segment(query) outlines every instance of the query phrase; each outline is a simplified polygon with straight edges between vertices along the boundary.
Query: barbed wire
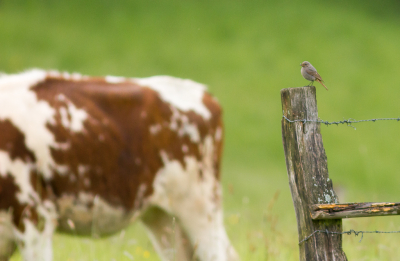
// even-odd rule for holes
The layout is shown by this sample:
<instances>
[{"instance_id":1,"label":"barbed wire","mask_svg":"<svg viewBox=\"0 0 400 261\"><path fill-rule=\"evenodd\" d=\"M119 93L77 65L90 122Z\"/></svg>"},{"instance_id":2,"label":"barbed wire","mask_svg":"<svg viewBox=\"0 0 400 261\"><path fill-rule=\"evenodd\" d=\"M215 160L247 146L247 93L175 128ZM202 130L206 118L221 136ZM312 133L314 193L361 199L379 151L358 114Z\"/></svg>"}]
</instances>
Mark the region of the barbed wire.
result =
<instances>
[{"instance_id":1,"label":"barbed wire","mask_svg":"<svg viewBox=\"0 0 400 261\"><path fill-rule=\"evenodd\" d=\"M378 233L385 234L396 233L400 233L400 231L358 231L352 230L340 232L334 231L328 231L327 229L325 230L317 230L312 233L299 242L299 245L304 242L308 240L314 235L317 233L336 234L342 235L345 234L349 235L353 234L356 236L360 235L361 233L361 237L359 242L361 242L363 238L363 235L367 233Z\"/></svg>"},{"instance_id":2,"label":"barbed wire","mask_svg":"<svg viewBox=\"0 0 400 261\"><path fill-rule=\"evenodd\" d=\"M305 122L321 123L327 125L332 125L347 124L345 125L355 128L353 129L357 129L353 126L351 125L354 123L367 122L386 121L392 121L390 120L400 121L400 118L380 118L361 120L356 120L351 118L340 121L335 121L331 122L322 120L321 119L315 120L302 119L292 120L288 119L284 114L283 117L286 121L287 121L291 123L298 122L307 123Z\"/></svg>"}]
</instances>

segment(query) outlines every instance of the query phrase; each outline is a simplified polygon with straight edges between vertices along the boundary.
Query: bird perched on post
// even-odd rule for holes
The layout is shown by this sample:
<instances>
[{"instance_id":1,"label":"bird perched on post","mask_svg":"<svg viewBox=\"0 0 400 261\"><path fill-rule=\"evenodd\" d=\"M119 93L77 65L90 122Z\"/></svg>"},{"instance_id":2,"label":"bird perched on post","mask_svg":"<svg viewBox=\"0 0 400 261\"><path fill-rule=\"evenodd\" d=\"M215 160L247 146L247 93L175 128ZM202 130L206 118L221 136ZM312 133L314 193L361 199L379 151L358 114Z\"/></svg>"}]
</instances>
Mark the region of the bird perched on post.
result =
<instances>
[{"instance_id":1,"label":"bird perched on post","mask_svg":"<svg viewBox=\"0 0 400 261\"><path fill-rule=\"evenodd\" d=\"M321 77L317 72L317 71L308 61L304 61L304 62L300 64L302 66L301 71L302 76L307 80L311 81L312 82L308 85L306 86L312 86L313 82L316 81L320 83L328 90L329 89L325 86Z\"/></svg>"}]
</instances>

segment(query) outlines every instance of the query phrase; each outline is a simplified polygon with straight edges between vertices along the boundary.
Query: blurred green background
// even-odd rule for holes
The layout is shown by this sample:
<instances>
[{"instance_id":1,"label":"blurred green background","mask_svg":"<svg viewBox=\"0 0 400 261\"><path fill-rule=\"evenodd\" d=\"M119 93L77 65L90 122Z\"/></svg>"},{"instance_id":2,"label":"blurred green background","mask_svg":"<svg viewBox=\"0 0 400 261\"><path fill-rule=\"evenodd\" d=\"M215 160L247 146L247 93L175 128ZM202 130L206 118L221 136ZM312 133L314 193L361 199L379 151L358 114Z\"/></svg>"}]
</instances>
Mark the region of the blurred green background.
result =
<instances>
[{"instance_id":1,"label":"blurred green background","mask_svg":"<svg viewBox=\"0 0 400 261\"><path fill-rule=\"evenodd\" d=\"M118 0L46 0L36 1L0 0L0 71L13 73L34 67L63 70L91 75L116 75L143 77L162 74L192 79L206 84L223 106L226 131L223 170L225 221L229 235L242 260L298 260L297 227L287 177L281 137L281 89L308 85L300 73L300 62L308 60L315 66L327 85L329 92L316 82L319 117L324 120L365 119L384 117L399 117L400 79L400 3L396 1L266 1L206 0L200 1ZM400 167L400 149L398 145L399 122L360 123L354 126L358 129L345 126L320 126L328 159L329 173L341 202L386 201L399 201ZM140 223L136 223L124 232L109 238L96 240L59 235L55 235L54 260L159 260L150 244ZM362 241L353 236L343 236L343 246L349 260L396 260L400 253L400 234L387 235L365 235ZM344 230L400 230L400 217L385 217L344 220ZM17 253L12 260L21 260Z\"/></svg>"}]
</instances>

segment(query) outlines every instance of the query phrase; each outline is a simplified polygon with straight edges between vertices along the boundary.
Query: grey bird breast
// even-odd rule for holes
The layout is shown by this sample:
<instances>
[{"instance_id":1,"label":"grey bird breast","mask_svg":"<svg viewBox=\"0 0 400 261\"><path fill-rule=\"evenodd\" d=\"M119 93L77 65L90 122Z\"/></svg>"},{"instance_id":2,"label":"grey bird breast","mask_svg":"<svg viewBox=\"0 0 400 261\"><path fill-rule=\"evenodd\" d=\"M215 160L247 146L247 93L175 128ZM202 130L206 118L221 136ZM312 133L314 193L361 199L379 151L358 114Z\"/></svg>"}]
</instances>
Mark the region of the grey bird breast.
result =
<instances>
[{"instance_id":1,"label":"grey bird breast","mask_svg":"<svg viewBox=\"0 0 400 261\"><path fill-rule=\"evenodd\" d=\"M316 77L308 73L307 72L306 68L304 67L301 68L301 73L304 78L310 81L315 81Z\"/></svg>"}]
</instances>

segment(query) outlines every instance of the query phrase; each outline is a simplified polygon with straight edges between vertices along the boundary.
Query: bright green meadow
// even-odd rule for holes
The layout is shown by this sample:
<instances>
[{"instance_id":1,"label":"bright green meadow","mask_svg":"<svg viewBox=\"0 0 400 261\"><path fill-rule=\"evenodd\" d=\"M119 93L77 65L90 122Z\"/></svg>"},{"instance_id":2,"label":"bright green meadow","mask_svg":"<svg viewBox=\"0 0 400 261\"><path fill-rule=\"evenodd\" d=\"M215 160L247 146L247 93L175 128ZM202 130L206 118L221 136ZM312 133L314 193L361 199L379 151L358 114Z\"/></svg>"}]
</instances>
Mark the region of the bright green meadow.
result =
<instances>
[{"instance_id":1,"label":"bright green meadow","mask_svg":"<svg viewBox=\"0 0 400 261\"><path fill-rule=\"evenodd\" d=\"M330 91L316 83L319 117L324 120L365 119L400 116L400 3L396 1L370 1L366 0L344 1L301 1L167 0L85 0L44 0L36 1L0 0L0 71L15 73L34 67L63 70L91 75L117 75L139 77L158 75L172 75L205 83L220 102L224 110L225 136L222 182L224 189L225 224L231 240L243 260L298 260L298 244L297 226L287 176L281 134L281 122L282 114L280 90L289 87L299 87L309 84L300 74L300 63L308 59L317 69ZM345 125L335 126L320 126L328 159L329 173L341 202L400 201L400 149L399 145L400 121L384 121L354 124L354 128ZM54 238L54 260L66 261L159 260L145 233L143 226L138 222L119 234L103 239L82 238L57 234ZM400 234L365 234L361 242L359 237L343 235L343 247L349 260L397 260L400 255ZM400 230L400 217L344 219L344 230ZM11 260L22 260L17 252Z\"/></svg>"}]
</instances>

